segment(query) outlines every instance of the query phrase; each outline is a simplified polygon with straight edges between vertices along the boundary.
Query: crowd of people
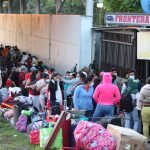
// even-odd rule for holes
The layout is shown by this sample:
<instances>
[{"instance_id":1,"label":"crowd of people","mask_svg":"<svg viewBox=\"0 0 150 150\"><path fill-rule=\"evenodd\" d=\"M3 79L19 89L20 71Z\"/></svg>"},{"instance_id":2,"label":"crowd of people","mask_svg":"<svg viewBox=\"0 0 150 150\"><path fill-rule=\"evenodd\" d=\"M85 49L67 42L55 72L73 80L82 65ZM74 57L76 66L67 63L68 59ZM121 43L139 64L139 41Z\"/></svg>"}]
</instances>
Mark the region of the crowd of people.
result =
<instances>
[{"instance_id":1,"label":"crowd of people","mask_svg":"<svg viewBox=\"0 0 150 150\"><path fill-rule=\"evenodd\" d=\"M20 52L16 45L13 47L7 46L4 48L1 44L0 53L0 64L1 68L0 73L0 103L4 102L12 93L15 95L12 91L13 87L18 87L21 89L17 94L27 97L32 101L32 105L40 111L44 111L46 110L50 111L53 106L58 106L62 110L73 110L71 109L80 110L86 110L85 116L91 119L91 121L96 122L98 118L107 116L114 117L112 116L123 114L125 123L124 124L125 127L134 129L137 132L140 126L142 128L140 124L141 120L143 124L143 133L146 137L149 137L150 113L150 78L147 79L147 83L142 87L140 80L136 78L136 70L132 69L127 73L125 82L123 84L119 79L118 81L117 69L113 68L108 72L101 72L100 74L96 74L95 71L86 67L77 72L76 68L70 71L66 71L66 75L60 75L54 68L50 68L47 66L35 56L32 55L25 52ZM63 107L66 105L63 103L67 103L67 107ZM129 103L129 100L133 102Z\"/></svg>"}]
</instances>

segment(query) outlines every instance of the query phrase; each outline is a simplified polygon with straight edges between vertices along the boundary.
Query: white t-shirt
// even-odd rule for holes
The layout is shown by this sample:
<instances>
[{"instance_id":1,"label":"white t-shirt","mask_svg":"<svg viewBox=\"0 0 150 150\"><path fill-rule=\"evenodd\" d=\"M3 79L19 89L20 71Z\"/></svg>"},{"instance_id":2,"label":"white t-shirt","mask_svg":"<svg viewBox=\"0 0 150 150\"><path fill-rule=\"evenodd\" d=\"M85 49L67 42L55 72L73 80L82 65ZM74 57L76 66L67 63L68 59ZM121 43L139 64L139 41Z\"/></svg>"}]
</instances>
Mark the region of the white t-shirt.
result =
<instances>
[{"instance_id":1,"label":"white t-shirt","mask_svg":"<svg viewBox=\"0 0 150 150\"><path fill-rule=\"evenodd\" d=\"M57 86L56 97L56 102L58 102L61 106L62 104L62 95L61 90L59 84L59 82L57 82Z\"/></svg>"},{"instance_id":2,"label":"white t-shirt","mask_svg":"<svg viewBox=\"0 0 150 150\"><path fill-rule=\"evenodd\" d=\"M46 89L48 85L48 83L46 83L44 79L41 79L38 81L36 83L37 88L41 87L41 86L44 86L40 91L40 95L43 95L46 92ZM45 85L45 86L44 85Z\"/></svg>"}]
</instances>

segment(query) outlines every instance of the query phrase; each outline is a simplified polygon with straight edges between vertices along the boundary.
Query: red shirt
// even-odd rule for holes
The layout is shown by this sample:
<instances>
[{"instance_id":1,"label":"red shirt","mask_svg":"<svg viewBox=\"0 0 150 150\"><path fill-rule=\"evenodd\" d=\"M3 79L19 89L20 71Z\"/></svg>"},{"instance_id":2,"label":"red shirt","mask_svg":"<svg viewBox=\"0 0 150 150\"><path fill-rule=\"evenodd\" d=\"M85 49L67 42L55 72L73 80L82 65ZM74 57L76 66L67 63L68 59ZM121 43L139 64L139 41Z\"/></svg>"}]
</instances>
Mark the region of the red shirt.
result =
<instances>
[{"instance_id":1,"label":"red shirt","mask_svg":"<svg viewBox=\"0 0 150 150\"><path fill-rule=\"evenodd\" d=\"M30 78L30 73L27 73L25 76L25 80L31 79Z\"/></svg>"},{"instance_id":2,"label":"red shirt","mask_svg":"<svg viewBox=\"0 0 150 150\"><path fill-rule=\"evenodd\" d=\"M23 82L25 79L25 73L24 72L20 72L19 75L19 87L23 88L24 87Z\"/></svg>"},{"instance_id":3,"label":"red shirt","mask_svg":"<svg viewBox=\"0 0 150 150\"><path fill-rule=\"evenodd\" d=\"M39 91L35 91L34 93L32 88L29 89L29 94L35 96L41 95L40 94L40 91L38 92ZM32 83L31 79L30 77L30 80Z\"/></svg>"},{"instance_id":4,"label":"red shirt","mask_svg":"<svg viewBox=\"0 0 150 150\"><path fill-rule=\"evenodd\" d=\"M86 89L87 93L90 87L84 85L85 91Z\"/></svg>"}]
</instances>

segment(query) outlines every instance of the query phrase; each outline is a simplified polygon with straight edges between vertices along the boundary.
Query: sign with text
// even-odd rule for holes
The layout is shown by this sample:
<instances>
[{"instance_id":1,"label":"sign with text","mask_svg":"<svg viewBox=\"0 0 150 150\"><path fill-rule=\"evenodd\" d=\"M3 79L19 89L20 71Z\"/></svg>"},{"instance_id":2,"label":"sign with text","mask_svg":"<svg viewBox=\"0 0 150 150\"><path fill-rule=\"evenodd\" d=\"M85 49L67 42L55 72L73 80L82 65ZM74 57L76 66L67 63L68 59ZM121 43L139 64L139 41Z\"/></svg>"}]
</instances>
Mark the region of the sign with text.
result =
<instances>
[{"instance_id":1,"label":"sign with text","mask_svg":"<svg viewBox=\"0 0 150 150\"><path fill-rule=\"evenodd\" d=\"M109 25L110 24L115 25L132 26L150 26L150 14L134 14L122 13L124 14L120 13L108 13L106 14L105 15L105 23Z\"/></svg>"},{"instance_id":2,"label":"sign with text","mask_svg":"<svg viewBox=\"0 0 150 150\"><path fill-rule=\"evenodd\" d=\"M137 34L137 59L150 60L150 32L146 31L139 31Z\"/></svg>"}]
</instances>

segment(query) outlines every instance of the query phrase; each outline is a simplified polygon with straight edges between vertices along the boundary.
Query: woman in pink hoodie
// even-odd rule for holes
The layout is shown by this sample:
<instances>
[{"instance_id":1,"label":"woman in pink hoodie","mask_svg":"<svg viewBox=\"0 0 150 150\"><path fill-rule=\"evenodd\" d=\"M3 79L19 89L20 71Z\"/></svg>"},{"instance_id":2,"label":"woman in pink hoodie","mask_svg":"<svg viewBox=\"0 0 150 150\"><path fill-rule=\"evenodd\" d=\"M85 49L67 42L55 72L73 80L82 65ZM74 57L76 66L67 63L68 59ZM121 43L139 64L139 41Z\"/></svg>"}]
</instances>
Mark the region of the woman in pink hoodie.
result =
<instances>
[{"instance_id":1,"label":"woman in pink hoodie","mask_svg":"<svg viewBox=\"0 0 150 150\"><path fill-rule=\"evenodd\" d=\"M104 73L103 76L102 80L102 84L99 84L96 89L93 95L93 99L96 101L97 105L97 106L93 115L93 117L92 121L94 121L95 123L97 117L112 116L114 115L114 104L118 103L119 102L121 97L118 87L116 85L112 84L112 78L111 73Z\"/></svg>"}]
</instances>

